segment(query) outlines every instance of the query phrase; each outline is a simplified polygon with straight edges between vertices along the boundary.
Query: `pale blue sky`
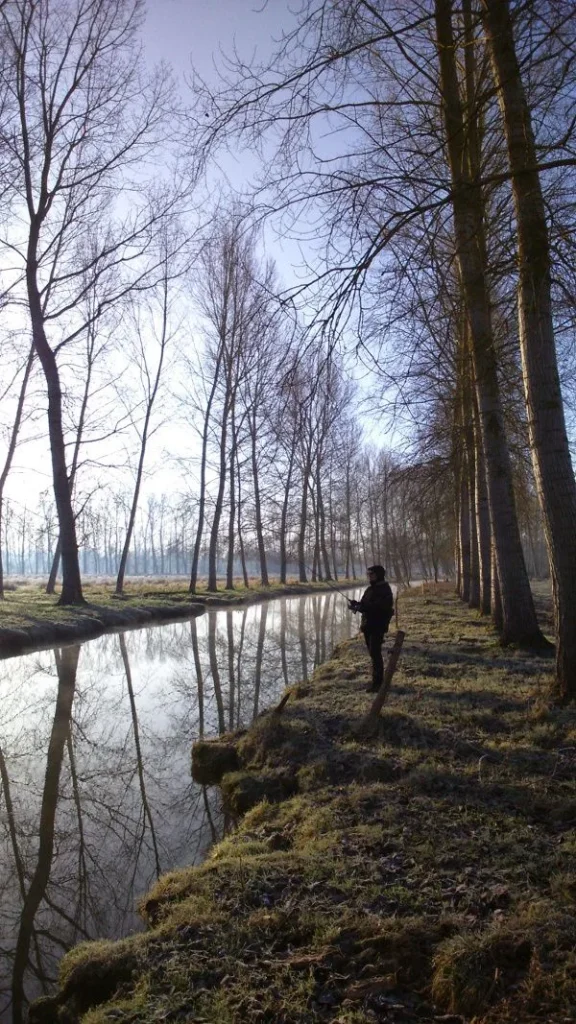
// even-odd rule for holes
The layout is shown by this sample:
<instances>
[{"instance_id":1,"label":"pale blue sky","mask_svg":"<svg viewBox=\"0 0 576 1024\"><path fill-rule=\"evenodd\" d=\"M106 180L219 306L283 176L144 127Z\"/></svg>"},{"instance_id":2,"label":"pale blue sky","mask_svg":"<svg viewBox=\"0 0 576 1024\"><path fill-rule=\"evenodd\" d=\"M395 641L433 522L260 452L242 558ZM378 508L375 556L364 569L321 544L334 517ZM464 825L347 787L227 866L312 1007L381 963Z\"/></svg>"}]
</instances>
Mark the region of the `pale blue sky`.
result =
<instances>
[{"instance_id":1,"label":"pale blue sky","mask_svg":"<svg viewBox=\"0 0 576 1024\"><path fill-rule=\"evenodd\" d=\"M278 36L283 26L290 24L291 18L287 0L271 0L265 5L257 0L148 0L148 15L145 33L145 44L151 61L163 59L169 61L178 72L184 73L190 68L190 60L203 78L213 78L213 57L217 57L219 49L229 53L235 42L242 55L251 56L255 46L263 57L270 51L272 36Z\"/></svg>"}]
</instances>

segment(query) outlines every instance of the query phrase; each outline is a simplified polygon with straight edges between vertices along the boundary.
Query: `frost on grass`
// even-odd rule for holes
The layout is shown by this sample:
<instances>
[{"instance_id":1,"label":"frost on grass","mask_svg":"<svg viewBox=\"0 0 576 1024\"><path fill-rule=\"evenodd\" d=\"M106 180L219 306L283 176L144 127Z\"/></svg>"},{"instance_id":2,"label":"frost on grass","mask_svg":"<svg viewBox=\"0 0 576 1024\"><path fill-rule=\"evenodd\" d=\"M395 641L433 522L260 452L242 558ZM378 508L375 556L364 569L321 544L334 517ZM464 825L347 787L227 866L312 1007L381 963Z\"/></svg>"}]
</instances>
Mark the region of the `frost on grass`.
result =
<instances>
[{"instance_id":1,"label":"frost on grass","mask_svg":"<svg viewBox=\"0 0 576 1024\"><path fill-rule=\"evenodd\" d=\"M376 736L364 739L357 728L368 708L366 652L359 640L344 644L306 687L294 692L281 715L265 714L235 744L238 768L223 778L223 789L239 817L236 827L201 866L166 874L141 903L148 931L124 943L82 947L64 960L61 995L43 1006L43 1020L92 1024L116 1021L198 1021L225 1024L259 1021L280 1024L449 1021L497 1024L515 1021L560 1024L573 1019L576 1002L576 714L573 708L557 709L546 704L552 664L544 658L499 648L489 624L444 593L401 599L401 626L407 633L402 662ZM77 977L91 994L90 1010L74 988ZM90 975L107 978L99 995Z\"/></svg>"}]
</instances>

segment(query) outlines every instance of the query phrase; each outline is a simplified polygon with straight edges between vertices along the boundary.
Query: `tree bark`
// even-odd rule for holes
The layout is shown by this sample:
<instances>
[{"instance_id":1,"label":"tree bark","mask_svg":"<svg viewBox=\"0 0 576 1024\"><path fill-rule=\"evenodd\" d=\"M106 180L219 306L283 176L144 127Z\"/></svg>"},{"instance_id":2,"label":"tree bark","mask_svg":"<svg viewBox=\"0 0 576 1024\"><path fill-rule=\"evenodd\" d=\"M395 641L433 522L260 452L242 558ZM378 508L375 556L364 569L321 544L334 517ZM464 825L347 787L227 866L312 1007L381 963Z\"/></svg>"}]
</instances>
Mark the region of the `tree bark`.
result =
<instances>
[{"instance_id":1,"label":"tree bark","mask_svg":"<svg viewBox=\"0 0 576 1024\"><path fill-rule=\"evenodd\" d=\"M294 463L295 459L295 438L290 450L289 458L284 485L284 492L281 513L279 536L280 576L280 582L285 584L287 577L287 523L289 503Z\"/></svg>"},{"instance_id":2,"label":"tree bark","mask_svg":"<svg viewBox=\"0 0 576 1024\"><path fill-rule=\"evenodd\" d=\"M552 577L557 645L556 658L556 684L560 700L576 699L576 486L567 437L554 336L551 294L550 246L546 214L537 163L537 154L531 118L516 52L509 0L482 0L482 13L504 122L516 215L519 275L518 292L519 329L529 433L536 486L543 517Z\"/></svg>"},{"instance_id":3,"label":"tree bark","mask_svg":"<svg viewBox=\"0 0 576 1024\"><path fill-rule=\"evenodd\" d=\"M26 272L27 288L34 343L46 380L48 396L48 420L54 492L59 524L62 555L62 586L59 605L81 605L85 603L82 590L75 519L72 506L72 496L66 461L62 414L62 396L59 373L55 355L46 338L40 295L36 275L37 265L35 231L32 231L30 240Z\"/></svg>"},{"instance_id":4,"label":"tree bark","mask_svg":"<svg viewBox=\"0 0 576 1024\"><path fill-rule=\"evenodd\" d=\"M256 407L249 418L250 422L251 442L251 455L254 495L255 521L260 567L261 582L263 586L269 586L269 580L265 545L264 540L258 463L257 452L257 434Z\"/></svg>"},{"instance_id":5,"label":"tree bark","mask_svg":"<svg viewBox=\"0 0 576 1024\"><path fill-rule=\"evenodd\" d=\"M307 582L306 559L305 544L307 525L308 489L308 485L310 470L310 457L307 453L302 475L302 488L299 531L298 534L298 546L299 582Z\"/></svg>"},{"instance_id":6,"label":"tree bark","mask_svg":"<svg viewBox=\"0 0 576 1024\"><path fill-rule=\"evenodd\" d=\"M227 457L226 453L229 407L227 395L222 412L219 446L220 453L219 466L218 489L215 503L213 519L211 528L208 555L208 590L217 591L217 550L220 522L222 514L227 471Z\"/></svg>"},{"instance_id":7,"label":"tree bark","mask_svg":"<svg viewBox=\"0 0 576 1024\"><path fill-rule=\"evenodd\" d=\"M478 178L479 166L471 127L473 116L470 106L466 125L461 100L452 27L452 0L436 0L435 7L438 51L447 148L452 180L452 200L457 257L469 322L482 442L485 460L492 532L495 546L503 614L501 637L503 642L540 647L544 641L538 625L523 554L514 498L511 463L505 434L486 274L483 197Z\"/></svg>"},{"instance_id":8,"label":"tree bark","mask_svg":"<svg viewBox=\"0 0 576 1024\"><path fill-rule=\"evenodd\" d=\"M475 489L476 502L475 507L476 530L478 539L479 559L480 591L480 610L483 615L490 615L491 609L491 538L489 508L485 472L476 402L474 402L474 437L476 474Z\"/></svg>"}]
</instances>

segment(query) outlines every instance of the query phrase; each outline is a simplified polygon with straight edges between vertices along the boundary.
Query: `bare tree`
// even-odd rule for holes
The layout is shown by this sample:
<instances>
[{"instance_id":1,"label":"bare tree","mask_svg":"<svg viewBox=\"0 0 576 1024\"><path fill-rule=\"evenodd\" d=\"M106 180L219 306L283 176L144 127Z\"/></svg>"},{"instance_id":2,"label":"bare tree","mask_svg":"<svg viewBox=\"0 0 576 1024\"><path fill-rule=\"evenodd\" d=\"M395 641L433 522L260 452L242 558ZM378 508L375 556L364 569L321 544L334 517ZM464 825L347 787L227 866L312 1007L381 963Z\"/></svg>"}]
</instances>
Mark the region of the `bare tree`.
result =
<instances>
[{"instance_id":1,"label":"bare tree","mask_svg":"<svg viewBox=\"0 0 576 1024\"><path fill-rule=\"evenodd\" d=\"M148 251L151 232L160 211L174 201L159 187L154 203L136 200L145 177L145 157L157 140L172 82L165 69L147 82L143 77L137 49L143 6L141 0L55 0L16 0L1 7L0 14L3 37L2 87L6 101L0 140L12 163L11 188L15 213L3 242L20 261L35 349L45 377L48 396L48 424L55 498L60 526L63 575L60 603L77 604L83 601L71 488L65 452L59 355L87 325L78 322L78 312L88 276L98 278L105 269L116 268L116 284L105 302L112 303L128 288L127 278L132 270L131 286L149 270ZM83 242L101 223L109 224L95 256ZM114 190L120 196L130 185L131 211L123 214L109 200Z\"/></svg>"},{"instance_id":2,"label":"bare tree","mask_svg":"<svg viewBox=\"0 0 576 1024\"><path fill-rule=\"evenodd\" d=\"M509 0L482 0L482 13L497 85L506 137L517 228L519 281L518 290L519 332L524 374L528 423L536 483L544 520L552 574L557 641L556 682L561 699L576 699L576 488L568 442L555 345L551 289L550 241L531 115L517 54ZM574 12L565 7L562 20Z\"/></svg>"},{"instance_id":3,"label":"bare tree","mask_svg":"<svg viewBox=\"0 0 576 1024\"><path fill-rule=\"evenodd\" d=\"M115 595L120 596L123 592L127 560L131 544L143 477L149 439L154 432L153 415L156 402L161 388L167 353L177 330L176 325L172 322L173 288L174 277L180 273L174 244L169 244L167 235L163 241L162 266L162 275L158 285L158 295L149 294L146 313L141 306L133 311L132 324L134 332L134 351L143 390L143 420L138 430L139 438L139 451L133 491L125 537L116 582ZM150 341L155 338L155 367L151 366Z\"/></svg>"}]
</instances>

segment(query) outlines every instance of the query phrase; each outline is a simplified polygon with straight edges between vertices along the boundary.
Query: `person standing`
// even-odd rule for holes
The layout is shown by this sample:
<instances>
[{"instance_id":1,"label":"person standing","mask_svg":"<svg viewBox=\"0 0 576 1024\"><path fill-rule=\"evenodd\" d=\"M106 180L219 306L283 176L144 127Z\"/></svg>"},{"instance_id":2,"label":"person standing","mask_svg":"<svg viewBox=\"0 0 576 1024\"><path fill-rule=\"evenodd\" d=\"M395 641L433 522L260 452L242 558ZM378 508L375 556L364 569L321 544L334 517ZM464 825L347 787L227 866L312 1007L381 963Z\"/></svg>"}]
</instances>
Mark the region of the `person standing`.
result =
<instances>
[{"instance_id":1,"label":"person standing","mask_svg":"<svg viewBox=\"0 0 576 1024\"><path fill-rule=\"evenodd\" d=\"M384 670L382 651L382 647L394 610L394 602L392 590L385 578L386 572L382 565L369 566L367 570L369 586L363 595L360 601L349 600L349 608L353 613L362 612L361 627L370 656L372 664L372 685L367 688L367 692L374 692L379 690L383 680Z\"/></svg>"}]
</instances>

